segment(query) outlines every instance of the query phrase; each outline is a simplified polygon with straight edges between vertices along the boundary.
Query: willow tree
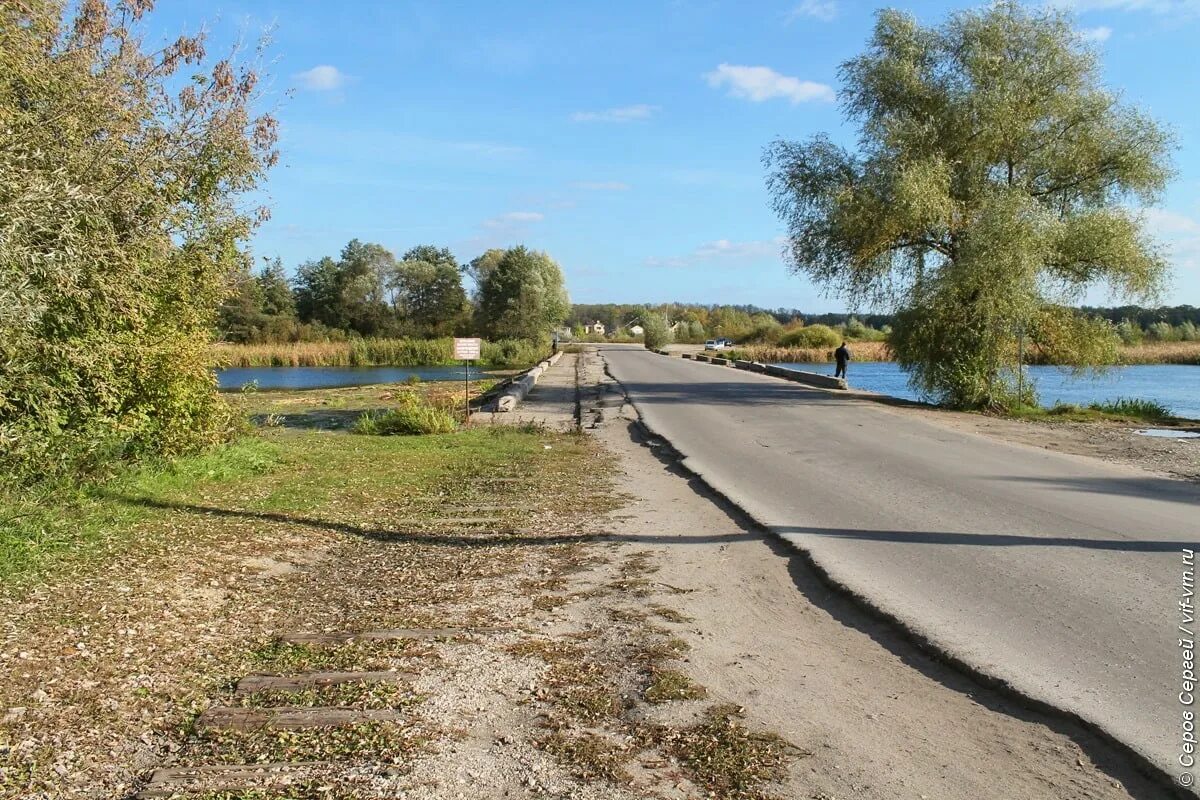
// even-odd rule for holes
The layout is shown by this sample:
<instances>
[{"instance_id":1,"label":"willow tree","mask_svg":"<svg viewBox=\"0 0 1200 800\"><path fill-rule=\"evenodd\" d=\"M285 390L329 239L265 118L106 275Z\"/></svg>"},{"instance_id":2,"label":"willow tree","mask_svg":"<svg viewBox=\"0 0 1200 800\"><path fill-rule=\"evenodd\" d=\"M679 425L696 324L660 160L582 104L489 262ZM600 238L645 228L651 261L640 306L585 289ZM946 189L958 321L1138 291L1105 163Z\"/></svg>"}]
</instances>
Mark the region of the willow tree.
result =
<instances>
[{"instance_id":1,"label":"willow tree","mask_svg":"<svg viewBox=\"0 0 1200 800\"><path fill-rule=\"evenodd\" d=\"M1116 341L1110 324L1076 315L1072 308L1093 285L1139 299L1154 297L1167 269L1132 205L1153 202L1169 179L1170 136L1152 120L1102 85L1098 55L1073 28L1069 15L1004 1L986 9L956 13L938 28L923 27L905 12L881 11L866 53L841 65L840 101L859 132L857 149L846 150L822 135L803 143L777 141L764 154L773 206L790 231L785 254L793 269L853 304L886 307L898 312L890 345L920 391L948 404L974 407L1012 404L1016 399L1018 342L1023 342L1047 362L1096 366L1114 358Z\"/></svg>"},{"instance_id":2,"label":"willow tree","mask_svg":"<svg viewBox=\"0 0 1200 800\"><path fill-rule=\"evenodd\" d=\"M218 397L207 354L218 304L246 260L239 246L262 215L244 208L238 197L254 188L275 158L275 121L251 111L257 77L254 69L206 56L204 37L181 36L160 49L143 47L137 29L152 0L24 0L0 2L0 289L0 478L27 481L127 455L177 453L218 439L230 418Z\"/></svg>"},{"instance_id":3,"label":"willow tree","mask_svg":"<svg viewBox=\"0 0 1200 800\"><path fill-rule=\"evenodd\" d=\"M559 265L544 252L530 250L522 245L507 250L486 275L480 289L478 323L488 337L546 341L553 329L562 324L571 310L563 274Z\"/></svg>"}]
</instances>

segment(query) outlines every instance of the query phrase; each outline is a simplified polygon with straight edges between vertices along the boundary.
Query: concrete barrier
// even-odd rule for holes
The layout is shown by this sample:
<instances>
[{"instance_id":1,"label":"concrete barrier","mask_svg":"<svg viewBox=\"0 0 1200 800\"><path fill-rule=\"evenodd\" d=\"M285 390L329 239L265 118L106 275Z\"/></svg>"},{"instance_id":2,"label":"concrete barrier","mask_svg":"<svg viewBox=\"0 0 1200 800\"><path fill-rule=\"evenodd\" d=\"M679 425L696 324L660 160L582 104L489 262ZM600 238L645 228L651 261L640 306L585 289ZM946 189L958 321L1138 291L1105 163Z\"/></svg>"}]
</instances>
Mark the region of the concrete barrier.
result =
<instances>
[{"instance_id":1,"label":"concrete barrier","mask_svg":"<svg viewBox=\"0 0 1200 800\"><path fill-rule=\"evenodd\" d=\"M711 363L711 358L708 356L700 354L696 354L693 358L697 361L708 363Z\"/></svg>"},{"instance_id":2,"label":"concrete barrier","mask_svg":"<svg viewBox=\"0 0 1200 800\"><path fill-rule=\"evenodd\" d=\"M764 374L796 382L823 388L844 390L848 388L845 379L837 378L832 376L768 365L764 365Z\"/></svg>"},{"instance_id":3,"label":"concrete barrier","mask_svg":"<svg viewBox=\"0 0 1200 800\"><path fill-rule=\"evenodd\" d=\"M688 360L692 360L694 357L694 355L690 353L681 353L681 358Z\"/></svg>"},{"instance_id":4,"label":"concrete barrier","mask_svg":"<svg viewBox=\"0 0 1200 800\"><path fill-rule=\"evenodd\" d=\"M494 401L494 410L498 412L512 412L534 387L542 375L552 366L558 363L562 356L562 352L558 352L539 363L525 373L514 379L508 385Z\"/></svg>"},{"instance_id":5,"label":"concrete barrier","mask_svg":"<svg viewBox=\"0 0 1200 800\"><path fill-rule=\"evenodd\" d=\"M756 362L744 360L734 360L733 365L738 369L749 371L761 372L761 369L757 369L755 368L764 366Z\"/></svg>"},{"instance_id":6,"label":"concrete barrier","mask_svg":"<svg viewBox=\"0 0 1200 800\"><path fill-rule=\"evenodd\" d=\"M712 364L726 366L731 364L730 360L725 358L717 357L712 357L710 360Z\"/></svg>"}]
</instances>

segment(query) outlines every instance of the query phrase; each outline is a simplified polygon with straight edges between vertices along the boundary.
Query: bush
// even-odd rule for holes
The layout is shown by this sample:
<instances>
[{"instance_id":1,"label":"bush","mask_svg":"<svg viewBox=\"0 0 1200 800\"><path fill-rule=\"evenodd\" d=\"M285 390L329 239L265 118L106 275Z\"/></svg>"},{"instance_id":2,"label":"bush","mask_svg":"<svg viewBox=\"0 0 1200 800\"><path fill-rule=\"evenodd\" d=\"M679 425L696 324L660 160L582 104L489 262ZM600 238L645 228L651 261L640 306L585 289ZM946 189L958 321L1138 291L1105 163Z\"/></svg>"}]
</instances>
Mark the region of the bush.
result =
<instances>
[{"instance_id":1,"label":"bush","mask_svg":"<svg viewBox=\"0 0 1200 800\"><path fill-rule=\"evenodd\" d=\"M24 485L106 468L115 459L176 455L196 451L228 437L234 416L219 396L206 357L217 308L228 289L228 277L244 266L248 257L238 251L257 223L245 199L274 161L275 122L268 117L253 118L255 76L251 70L206 58L199 40L184 36L160 49L142 47L143 27L124 23L129 8L147 9L152 4L128 3L121 12L107 3L0 3L0 119L5 130L0 152L0 482ZM154 39L169 32L154 24Z\"/></svg>"},{"instance_id":2,"label":"bush","mask_svg":"<svg viewBox=\"0 0 1200 800\"><path fill-rule=\"evenodd\" d=\"M482 362L486 365L494 368L507 369L514 369L528 367L536 363L546 355L547 348L539 342L525 339L509 339L490 342L484 342L482 349Z\"/></svg>"},{"instance_id":3,"label":"bush","mask_svg":"<svg viewBox=\"0 0 1200 800\"><path fill-rule=\"evenodd\" d=\"M458 430L458 422L449 411L431 405L415 395L406 393L401 396L401 404L396 408L381 412L367 412L360 417L351 429L353 433L363 435L417 435L450 433Z\"/></svg>"},{"instance_id":4,"label":"bush","mask_svg":"<svg viewBox=\"0 0 1200 800\"><path fill-rule=\"evenodd\" d=\"M836 347L841 343L842 339L838 332L825 325L816 324L787 331L779 338L779 344L784 347L816 348L823 347Z\"/></svg>"},{"instance_id":5,"label":"bush","mask_svg":"<svg viewBox=\"0 0 1200 800\"><path fill-rule=\"evenodd\" d=\"M663 348L672 341L672 333L663 316L653 313L648 315L643 324L644 331L643 340L645 347L653 350Z\"/></svg>"}]
</instances>

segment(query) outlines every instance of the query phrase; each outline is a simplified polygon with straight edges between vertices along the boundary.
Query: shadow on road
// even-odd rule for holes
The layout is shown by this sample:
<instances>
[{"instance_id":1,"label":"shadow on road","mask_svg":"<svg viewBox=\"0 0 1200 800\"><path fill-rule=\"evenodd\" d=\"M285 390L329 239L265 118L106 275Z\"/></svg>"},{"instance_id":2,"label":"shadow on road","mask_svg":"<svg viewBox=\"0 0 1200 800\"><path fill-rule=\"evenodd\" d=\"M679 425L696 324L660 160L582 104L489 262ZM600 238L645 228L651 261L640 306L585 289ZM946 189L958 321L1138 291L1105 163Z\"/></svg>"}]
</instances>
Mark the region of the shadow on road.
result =
<instances>
[{"instance_id":1,"label":"shadow on road","mask_svg":"<svg viewBox=\"0 0 1200 800\"><path fill-rule=\"evenodd\" d=\"M1128 496L1154 499L1200 506L1200 485L1190 482L1173 479L1149 477L1088 477L1084 478L1011 476L987 476L988 480L1023 483L1036 486L1082 493Z\"/></svg>"},{"instance_id":2,"label":"shadow on road","mask_svg":"<svg viewBox=\"0 0 1200 800\"><path fill-rule=\"evenodd\" d=\"M694 492L720 508L729 518L731 527L740 532L727 535L729 539L756 539L787 563L788 573L798 591L813 605L841 624L862 633L914 670L996 713L1043 726L1074 741L1099 770L1121 785L1135 800L1156 800L1167 797L1190 797L1133 750L1098 733L1080 721L1053 708L1018 695L964 664L951 662L919 636L828 580L805 552L775 536L763 532L758 523L681 466L668 447L649 448L668 471L685 479ZM874 531L834 531L796 526L792 530L827 535L849 534L867 537L887 536L962 537L985 540L968 543L1004 546L1046 543L1039 537L993 537L977 534L908 534ZM1135 543L1097 541L1097 545L1132 544L1175 550L1175 542ZM630 424L630 436L636 442L644 445L649 442L637 426ZM706 537L668 537L668 544L686 544ZM986 541L1006 538L1020 541ZM946 543L941 537L935 543Z\"/></svg>"}]
</instances>

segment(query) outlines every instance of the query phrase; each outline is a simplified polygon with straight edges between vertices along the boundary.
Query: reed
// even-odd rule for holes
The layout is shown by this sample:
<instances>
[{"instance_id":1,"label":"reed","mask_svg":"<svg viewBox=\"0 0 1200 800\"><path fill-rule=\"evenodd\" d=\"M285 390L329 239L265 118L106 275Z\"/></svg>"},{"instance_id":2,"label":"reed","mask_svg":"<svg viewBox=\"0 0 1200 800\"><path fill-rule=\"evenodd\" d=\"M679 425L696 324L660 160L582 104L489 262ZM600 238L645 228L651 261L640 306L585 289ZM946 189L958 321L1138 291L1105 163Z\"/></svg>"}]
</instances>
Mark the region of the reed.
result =
<instances>
[{"instance_id":1,"label":"reed","mask_svg":"<svg viewBox=\"0 0 1200 800\"><path fill-rule=\"evenodd\" d=\"M452 338L435 339L359 339L343 342L312 342L240 345L219 343L212 346L210 362L218 368L283 367L338 367L383 366L408 367L454 365ZM520 368L532 365L545 355L545 349L535 342L522 340L502 340L484 343L480 366L501 369Z\"/></svg>"},{"instance_id":2,"label":"reed","mask_svg":"<svg viewBox=\"0 0 1200 800\"><path fill-rule=\"evenodd\" d=\"M1119 358L1120 364L1159 364L1200 365L1200 342L1160 342L1126 346L1121 348Z\"/></svg>"},{"instance_id":3,"label":"reed","mask_svg":"<svg viewBox=\"0 0 1200 800\"><path fill-rule=\"evenodd\" d=\"M738 347L721 355L726 357L763 363L825 363L834 361L834 347L801 348L797 347L779 347L756 345ZM893 357L890 349L885 342L860 341L847 343L854 361L892 361Z\"/></svg>"}]
</instances>

